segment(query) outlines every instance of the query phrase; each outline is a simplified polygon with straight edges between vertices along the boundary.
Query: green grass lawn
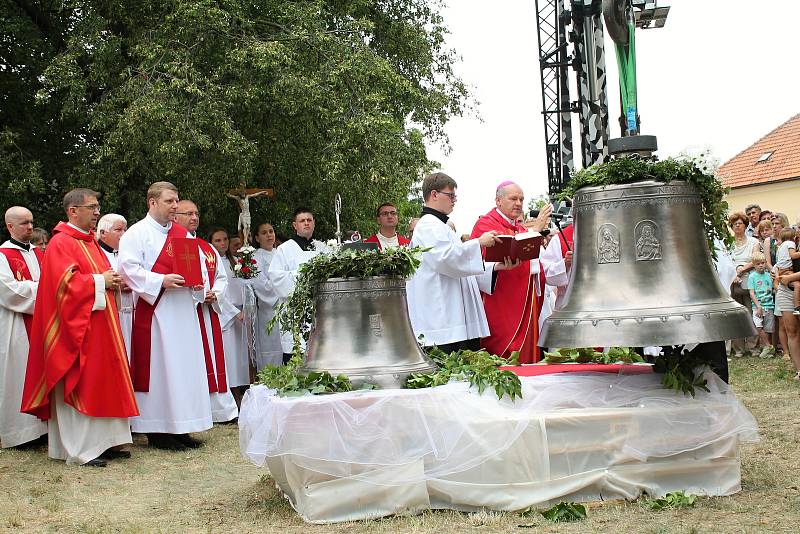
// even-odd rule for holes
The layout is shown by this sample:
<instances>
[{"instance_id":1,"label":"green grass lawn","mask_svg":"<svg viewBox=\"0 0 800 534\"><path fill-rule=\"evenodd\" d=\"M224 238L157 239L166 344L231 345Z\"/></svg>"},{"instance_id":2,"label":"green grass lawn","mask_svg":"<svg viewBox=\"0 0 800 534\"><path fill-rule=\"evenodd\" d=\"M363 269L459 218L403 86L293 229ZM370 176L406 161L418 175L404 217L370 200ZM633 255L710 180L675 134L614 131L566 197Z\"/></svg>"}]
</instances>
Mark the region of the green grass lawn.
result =
<instances>
[{"instance_id":1,"label":"green grass lawn","mask_svg":"<svg viewBox=\"0 0 800 534\"><path fill-rule=\"evenodd\" d=\"M577 533L597 532L690 533L780 532L793 533L800 531L800 383L790 380L794 374L789 363L780 359L766 360L747 358L731 362L731 381L740 399L754 413L760 425L762 441L742 448L743 492L728 498L700 498L694 508L651 512L637 502L595 503L588 505L588 519L573 524L554 524L542 518L525 518L509 513L465 514L447 511L426 513L419 516L332 525L310 525L303 522L275 489L265 469L258 469L240 457L237 426L219 426L199 436L207 441L202 449L181 454L148 449L139 438L132 449L133 459L112 462L106 469L76 468L48 459L44 450L30 451L0 450L0 532L215 532L253 532L272 533L345 532L352 534L379 532L554 532Z\"/></svg>"}]
</instances>

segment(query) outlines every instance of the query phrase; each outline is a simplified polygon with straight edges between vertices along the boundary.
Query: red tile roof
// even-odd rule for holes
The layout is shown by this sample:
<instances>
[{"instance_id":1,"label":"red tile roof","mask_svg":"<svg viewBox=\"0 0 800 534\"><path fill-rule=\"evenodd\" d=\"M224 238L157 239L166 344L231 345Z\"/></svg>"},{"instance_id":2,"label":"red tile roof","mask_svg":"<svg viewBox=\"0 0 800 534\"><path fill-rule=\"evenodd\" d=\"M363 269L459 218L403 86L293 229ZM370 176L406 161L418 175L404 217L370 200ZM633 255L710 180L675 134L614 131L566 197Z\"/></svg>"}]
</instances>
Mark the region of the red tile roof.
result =
<instances>
[{"instance_id":1,"label":"red tile roof","mask_svg":"<svg viewBox=\"0 0 800 534\"><path fill-rule=\"evenodd\" d=\"M791 179L800 178L800 113L791 118L786 122L725 163L719 168L718 173L724 185L733 188L763 184ZM773 152L767 160L761 162L757 161L769 152Z\"/></svg>"}]
</instances>

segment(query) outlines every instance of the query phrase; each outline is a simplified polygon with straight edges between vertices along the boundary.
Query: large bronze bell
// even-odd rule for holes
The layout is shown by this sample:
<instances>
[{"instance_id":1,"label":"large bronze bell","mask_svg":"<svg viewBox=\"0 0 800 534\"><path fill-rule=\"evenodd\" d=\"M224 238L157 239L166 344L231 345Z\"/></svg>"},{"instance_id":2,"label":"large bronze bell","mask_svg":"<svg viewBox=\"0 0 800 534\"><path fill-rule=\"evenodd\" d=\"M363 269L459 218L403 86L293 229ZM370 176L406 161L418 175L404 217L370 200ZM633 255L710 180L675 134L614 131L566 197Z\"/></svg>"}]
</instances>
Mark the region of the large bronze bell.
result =
<instances>
[{"instance_id":1,"label":"large bronze bell","mask_svg":"<svg viewBox=\"0 0 800 534\"><path fill-rule=\"evenodd\" d=\"M367 279L345 278L332 278L317 285L315 299L315 320L310 337L304 367L305 371L327 371L334 375L346 374L356 386L362 383L378 384L384 389L401 388L410 373L423 373L436 371L436 366L425 356L415 338L408 315L404 279L388 277L372 277Z\"/></svg>"},{"instance_id":2,"label":"large bronze bell","mask_svg":"<svg viewBox=\"0 0 800 534\"><path fill-rule=\"evenodd\" d=\"M705 234L700 207L701 200L694 186L684 181L663 182L644 181L631 184L581 188L575 195L573 204L575 216L573 264L563 306L546 320L542 330L543 346L554 347L645 346L666 346L734 339L755 335L750 312L730 298L728 289L721 286L713 265Z\"/></svg>"}]
</instances>

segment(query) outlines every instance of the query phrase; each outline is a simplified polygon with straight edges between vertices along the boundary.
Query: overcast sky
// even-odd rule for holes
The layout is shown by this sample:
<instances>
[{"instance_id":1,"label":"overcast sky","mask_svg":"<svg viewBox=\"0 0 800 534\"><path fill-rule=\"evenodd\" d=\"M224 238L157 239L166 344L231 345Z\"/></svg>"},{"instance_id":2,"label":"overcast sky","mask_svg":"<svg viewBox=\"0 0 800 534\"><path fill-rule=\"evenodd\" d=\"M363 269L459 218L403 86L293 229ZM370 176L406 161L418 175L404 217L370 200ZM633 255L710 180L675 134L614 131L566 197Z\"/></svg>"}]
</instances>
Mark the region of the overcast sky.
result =
<instances>
[{"instance_id":1,"label":"overcast sky","mask_svg":"<svg viewBox=\"0 0 800 534\"><path fill-rule=\"evenodd\" d=\"M658 4L672 6L664 29L636 30L639 107L643 134L657 134L661 158L676 154L686 149L708 147L723 163L800 111L800 34L792 8L800 3L771 0L659 0ZM446 42L463 57L456 70L473 89L482 121L473 117L454 119L447 127L452 151L447 155L437 146L429 146L429 156L440 163L442 170L457 179L459 199L452 217L460 233L469 233L476 218L493 207L496 184L510 178L521 184L528 198L547 193L547 185L535 8L534 0L451 0L442 14L451 33ZM611 137L618 137L619 95L616 60L612 42L606 38Z\"/></svg>"}]
</instances>

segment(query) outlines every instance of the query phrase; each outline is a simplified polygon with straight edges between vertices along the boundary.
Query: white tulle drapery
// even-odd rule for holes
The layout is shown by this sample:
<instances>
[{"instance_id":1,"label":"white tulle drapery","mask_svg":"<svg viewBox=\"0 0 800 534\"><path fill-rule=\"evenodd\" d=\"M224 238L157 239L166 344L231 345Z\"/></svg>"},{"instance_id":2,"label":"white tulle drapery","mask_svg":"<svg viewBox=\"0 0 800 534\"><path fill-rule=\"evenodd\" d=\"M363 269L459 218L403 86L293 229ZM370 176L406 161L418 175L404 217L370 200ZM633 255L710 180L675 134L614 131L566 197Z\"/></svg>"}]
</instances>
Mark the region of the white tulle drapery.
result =
<instances>
[{"instance_id":1,"label":"white tulle drapery","mask_svg":"<svg viewBox=\"0 0 800 534\"><path fill-rule=\"evenodd\" d=\"M634 498L643 491L656 495L679 489L710 495L730 494L740 489L738 442L758 440L757 423L724 382L708 371L709 393L700 391L694 399L662 388L657 374L617 375L602 373L568 373L522 378L523 399L499 400L491 390L480 394L464 382L429 389L370 391L284 399L261 385L247 391L239 417L241 452L256 465L268 464L271 474L297 511L309 522L332 522L414 512L430 508L514 510L562 499Z\"/></svg>"}]
</instances>

